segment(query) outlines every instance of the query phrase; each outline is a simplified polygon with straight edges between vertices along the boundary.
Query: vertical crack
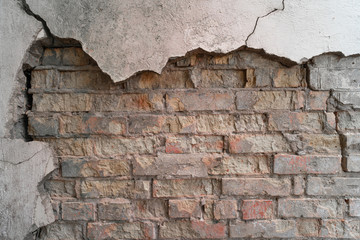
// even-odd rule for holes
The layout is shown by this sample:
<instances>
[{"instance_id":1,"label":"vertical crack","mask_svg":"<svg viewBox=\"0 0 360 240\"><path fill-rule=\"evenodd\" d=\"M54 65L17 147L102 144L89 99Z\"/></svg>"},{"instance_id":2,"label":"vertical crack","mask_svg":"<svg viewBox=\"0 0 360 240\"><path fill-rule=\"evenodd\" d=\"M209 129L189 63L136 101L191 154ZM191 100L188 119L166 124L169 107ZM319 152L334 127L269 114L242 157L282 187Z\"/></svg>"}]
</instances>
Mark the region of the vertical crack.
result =
<instances>
[{"instance_id":1,"label":"vertical crack","mask_svg":"<svg viewBox=\"0 0 360 240\"><path fill-rule=\"evenodd\" d=\"M277 8L274 9L268 13L262 16L258 17L257 17L253 30L247 37L245 41L245 45L247 46L248 45L248 41L249 39L254 33L257 27L259 19L264 18L277 11L281 11L285 10L285 0L282 0L282 8L279 9Z\"/></svg>"}]
</instances>

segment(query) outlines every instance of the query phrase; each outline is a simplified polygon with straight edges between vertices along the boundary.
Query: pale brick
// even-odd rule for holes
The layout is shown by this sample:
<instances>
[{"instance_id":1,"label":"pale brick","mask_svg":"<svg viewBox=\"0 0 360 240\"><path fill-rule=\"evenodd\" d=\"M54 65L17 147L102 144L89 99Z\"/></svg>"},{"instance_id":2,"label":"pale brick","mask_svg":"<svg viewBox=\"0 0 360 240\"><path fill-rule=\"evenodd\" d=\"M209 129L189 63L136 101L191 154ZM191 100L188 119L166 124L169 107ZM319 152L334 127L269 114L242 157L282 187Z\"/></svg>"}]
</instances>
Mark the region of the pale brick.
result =
<instances>
[{"instance_id":1,"label":"pale brick","mask_svg":"<svg viewBox=\"0 0 360 240\"><path fill-rule=\"evenodd\" d=\"M129 221L129 220L133 219L133 208L131 202L127 200L112 200L111 202L105 201L107 202L99 203L98 206L98 216L99 220L125 220Z\"/></svg>"},{"instance_id":2,"label":"pale brick","mask_svg":"<svg viewBox=\"0 0 360 240\"><path fill-rule=\"evenodd\" d=\"M271 200L255 199L257 200L243 200L241 209L242 213L242 217L244 220L259 219L268 219L273 218L274 214L274 202Z\"/></svg>"},{"instance_id":3,"label":"pale brick","mask_svg":"<svg viewBox=\"0 0 360 240\"><path fill-rule=\"evenodd\" d=\"M98 69L99 70L95 70L81 71L60 71L60 79L58 83L54 83L55 86L60 89L83 90L104 90L117 89L121 89L121 85L115 85L110 78Z\"/></svg>"},{"instance_id":4,"label":"pale brick","mask_svg":"<svg viewBox=\"0 0 360 240\"><path fill-rule=\"evenodd\" d=\"M335 92L334 91L333 96L341 106L340 107L346 106L350 107L354 109L360 109L360 91L354 92L347 91L345 92Z\"/></svg>"},{"instance_id":5,"label":"pale brick","mask_svg":"<svg viewBox=\"0 0 360 240\"><path fill-rule=\"evenodd\" d=\"M339 135L335 134L302 134L298 136L301 138L300 142L302 145L301 149L308 153L313 154L319 153L320 154L325 154L340 155L341 153L341 148Z\"/></svg>"},{"instance_id":6,"label":"pale brick","mask_svg":"<svg viewBox=\"0 0 360 240\"><path fill-rule=\"evenodd\" d=\"M169 116L147 115L140 116L129 117L129 133L143 134L152 133L150 134L157 133L194 133L196 126L196 120L195 116Z\"/></svg>"},{"instance_id":7,"label":"pale brick","mask_svg":"<svg viewBox=\"0 0 360 240\"><path fill-rule=\"evenodd\" d=\"M238 204L236 200L219 200L214 202L214 217L216 220L225 219L236 219L238 216L238 208L237 206Z\"/></svg>"},{"instance_id":8,"label":"pale brick","mask_svg":"<svg viewBox=\"0 0 360 240\"><path fill-rule=\"evenodd\" d=\"M92 110L93 105L91 101L92 97L91 95L82 93L75 93L53 94L44 93L42 94L33 94L33 105L32 110L36 112L65 112L63 111L72 112L79 112L88 111Z\"/></svg>"},{"instance_id":9,"label":"pale brick","mask_svg":"<svg viewBox=\"0 0 360 240\"><path fill-rule=\"evenodd\" d=\"M360 155L351 155L346 157L344 162L346 171L351 172L360 172Z\"/></svg>"},{"instance_id":10,"label":"pale brick","mask_svg":"<svg viewBox=\"0 0 360 240\"><path fill-rule=\"evenodd\" d=\"M166 103L168 111L195 111L208 110L206 111L215 110L230 110L234 109L234 97L232 91L219 91L199 90L195 92L168 92L166 96Z\"/></svg>"},{"instance_id":11,"label":"pale brick","mask_svg":"<svg viewBox=\"0 0 360 240\"><path fill-rule=\"evenodd\" d=\"M223 137L219 136L195 136L191 137L185 136L171 136L166 138L166 142L165 149L166 153L218 153L223 152L223 147L224 143L223 141Z\"/></svg>"},{"instance_id":12,"label":"pale brick","mask_svg":"<svg viewBox=\"0 0 360 240\"><path fill-rule=\"evenodd\" d=\"M262 155L260 156L237 156L239 155L226 156L210 155L212 156L207 156L202 159L205 164L207 165L208 169L208 173L211 175L225 175L229 174L234 175L253 175L266 174L270 173L270 167L269 165L270 161L267 156Z\"/></svg>"},{"instance_id":13,"label":"pale brick","mask_svg":"<svg viewBox=\"0 0 360 240\"><path fill-rule=\"evenodd\" d=\"M98 138L94 139L94 151L96 155L104 157L112 157L121 155L134 153L145 154L154 153L156 147L159 143L159 139L155 137L140 137L138 138Z\"/></svg>"},{"instance_id":14,"label":"pale brick","mask_svg":"<svg viewBox=\"0 0 360 240\"><path fill-rule=\"evenodd\" d=\"M78 220L91 221L95 220L95 206L93 203L89 203L69 202L64 202L66 203L62 203L62 219L65 220Z\"/></svg>"},{"instance_id":15,"label":"pale brick","mask_svg":"<svg viewBox=\"0 0 360 240\"><path fill-rule=\"evenodd\" d=\"M235 128L237 132L261 132L266 130L266 124L264 119L265 119L264 115L260 114L240 114L236 116L235 117Z\"/></svg>"},{"instance_id":16,"label":"pale brick","mask_svg":"<svg viewBox=\"0 0 360 240\"><path fill-rule=\"evenodd\" d=\"M196 129L198 133L205 134L227 134L231 133L235 130L234 125L234 119L232 115L200 115L197 120Z\"/></svg>"},{"instance_id":17,"label":"pale brick","mask_svg":"<svg viewBox=\"0 0 360 240\"><path fill-rule=\"evenodd\" d=\"M115 197L134 198L143 198L145 199L150 197L150 181L146 181L136 180L138 181L130 180L85 180L81 182L81 196L84 198L102 198L107 197L111 198Z\"/></svg>"},{"instance_id":18,"label":"pale brick","mask_svg":"<svg viewBox=\"0 0 360 240\"><path fill-rule=\"evenodd\" d=\"M360 112L352 112L349 111L345 112L339 112L337 113L338 121L338 130L342 131L355 130L360 129Z\"/></svg>"},{"instance_id":19,"label":"pale brick","mask_svg":"<svg viewBox=\"0 0 360 240\"><path fill-rule=\"evenodd\" d=\"M330 96L330 95L329 91L310 91L308 95L307 107L306 108L310 110L321 110L325 111L327 108L327 101Z\"/></svg>"},{"instance_id":20,"label":"pale brick","mask_svg":"<svg viewBox=\"0 0 360 240\"><path fill-rule=\"evenodd\" d=\"M159 237L163 239L200 239L198 238L205 239L217 239L221 238L221 239L226 237L226 224L221 222L219 223L215 223L203 221L177 221L173 222L164 222L160 227L159 233Z\"/></svg>"},{"instance_id":21,"label":"pale brick","mask_svg":"<svg viewBox=\"0 0 360 240\"><path fill-rule=\"evenodd\" d=\"M310 88L318 90L343 89L347 90L354 89L360 89L360 84L358 80L360 76L360 69L354 68L342 68L344 69L338 68L335 69L331 68L310 68Z\"/></svg>"},{"instance_id":22,"label":"pale brick","mask_svg":"<svg viewBox=\"0 0 360 240\"><path fill-rule=\"evenodd\" d=\"M28 134L36 137L49 136L58 136L59 130L59 122L57 118L58 117L52 116L54 117L37 117L29 116L28 122L29 126L28 127Z\"/></svg>"},{"instance_id":23,"label":"pale brick","mask_svg":"<svg viewBox=\"0 0 360 240\"><path fill-rule=\"evenodd\" d=\"M237 221L237 222L230 224L230 238L258 238L262 239L267 238L295 238L296 230L296 225L294 220L281 220L277 219L272 221L266 220L260 220L248 222Z\"/></svg>"},{"instance_id":24,"label":"pale brick","mask_svg":"<svg viewBox=\"0 0 360 240\"><path fill-rule=\"evenodd\" d=\"M62 162L62 177L101 177L124 176L130 176L130 166L128 162L123 160L111 159L107 160L89 161L81 159L67 159Z\"/></svg>"},{"instance_id":25,"label":"pale brick","mask_svg":"<svg viewBox=\"0 0 360 240\"><path fill-rule=\"evenodd\" d=\"M349 215L352 216L356 217L360 217L360 199L350 199L349 202Z\"/></svg>"},{"instance_id":26,"label":"pale brick","mask_svg":"<svg viewBox=\"0 0 360 240\"><path fill-rule=\"evenodd\" d=\"M278 199L278 211L280 216L286 218L290 218L294 217L299 218L339 218L343 217L343 206L335 199Z\"/></svg>"},{"instance_id":27,"label":"pale brick","mask_svg":"<svg viewBox=\"0 0 360 240\"><path fill-rule=\"evenodd\" d=\"M230 153L263 153L270 152L268 153L275 152L286 152L290 151L290 147L286 139L280 134L243 134L239 135L233 135L229 137L229 149Z\"/></svg>"},{"instance_id":28,"label":"pale brick","mask_svg":"<svg viewBox=\"0 0 360 240\"><path fill-rule=\"evenodd\" d=\"M222 181L222 193L225 195L244 195L252 196L257 195L280 196L285 196L290 195L291 189L291 183L290 179L257 178L223 178Z\"/></svg>"},{"instance_id":29,"label":"pale brick","mask_svg":"<svg viewBox=\"0 0 360 240\"><path fill-rule=\"evenodd\" d=\"M304 91L241 91L236 93L236 106L238 110L291 110L302 109L304 106Z\"/></svg>"},{"instance_id":30,"label":"pale brick","mask_svg":"<svg viewBox=\"0 0 360 240\"><path fill-rule=\"evenodd\" d=\"M329 220L331 219L327 220L323 220L320 233L320 237L332 238L339 239L359 239L360 237L360 221L356 219L351 219L347 220L341 219L337 219Z\"/></svg>"},{"instance_id":31,"label":"pale brick","mask_svg":"<svg viewBox=\"0 0 360 240\"><path fill-rule=\"evenodd\" d=\"M199 200L191 199L171 200L170 198L169 203L169 214L170 218L200 218L202 217L202 213L200 204Z\"/></svg>"},{"instance_id":32,"label":"pale brick","mask_svg":"<svg viewBox=\"0 0 360 240\"><path fill-rule=\"evenodd\" d=\"M142 223L138 222L126 223L100 223L96 222L94 223L88 223L87 228L88 238L91 239L101 240L114 239L154 239L152 235L152 231L149 232L150 229L154 227L152 223Z\"/></svg>"},{"instance_id":33,"label":"pale brick","mask_svg":"<svg viewBox=\"0 0 360 240\"><path fill-rule=\"evenodd\" d=\"M335 177L331 178L321 177L308 177L307 192L308 195L316 195L339 196L360 196L360 178Z\"/></svg>"},{"instance_id":34,"label":"pale brick","mask_svg":"<svg viewBox=\"0 0 360 240\"><path fill-rule=\"evenodd\" d=\"M199 70L195 69L192 73L192 79L195 85L199 88L240 88L244 87L246 74L244 70L234 69L205 69Z\"/></svg>"},{"instance_id":35,"label":"pale brick","mask_svg":"<svg viewBox=\"0 0 360 240\"><path fill-rule=\"evenodd\" d=\"M206 164L201 159L205 156L202 154L163 154L159 154L158 157L144 156L136 157L133 165L133 169L134 175L145 176L156 176L162 178L170 177L174 176L193 177L208 177Z\"/></svg>"},{"instance_id":36,"label":"pale brick","mask_svg":"<svg viewBox=\"0 0 360 240\"><path fill-rule=\"evenodd\" d=\"M212 195L214 192L213 188L214 182L210 179L176 179L172 180L154 180L153 185L153 197L180 197L197 196L201 196Z\"/></svg>"},{"instance_id":37,"label":"pale brick","mask_svg":"<svg viewBox=\"0 0 360 240\"><path fill-rule=\"evenodd\" d=\"M76 197L75 184L75 182L74 181L64 180L48 180L44 182L44 187L47 192L53 197Z\"/></svg>"},{"instance_id":38,"label":"pale brick","mask_svg":"<svg viewBox=\"0 0 360 240\"><path fill-rule=\"evenodd\" d=\"M320 230L321 224L320 226L321 222L319 219L298 219L296 222L298 234L302 237L318 237Z\"/></svg>"},{"instance_id":39,"label":"pale brick","mask_svg":"<svg viewBox=\"0 0 360 240\"><path fill-rule=\"evenodd\" d=\"M298 65L295 66L290 68L278 68L274 78L273 79L274 87L305 87L306 85L306 69Z\"/></svg>"},{"instance_id":40,"label":"pale brick","mask_svg":"<svg viewBox=\"0 0 360 240\"><path fill-rule=\"evenodd\" d=\"M345 153L348 154L354 155L356 154L360 154L360 134L358 133L353 133L355 134L350 133L348 134L346 134L342 135L342 139L345 146Z\"/></svg>"},{"instance_id":41,"label":"pale brick","mask_svg":"<svg viewBox=\"0 0 360 240\"><path fill-rule=\"evenodd\" d=\"M68 139L46 139L46 142L49 142L51 146L55 151L58 157L59 156L88 156L93 154L93 151L92 140L88 138L70 138Z\"/></svg>"},{"instance_id":42,"label":"pale brick","mask_svg":"<svg viewBox=\"0 0 360 240\"><path fill-rule=\"evenodd\" d=\"M304 156L292 155L286 155L282 154L280 155L276 155L274 159L274 173L279 174L298 174L302 173L313 174L335 174L341 171L341 157L339 156L303 155Z\"/></svg>"},{"instance_id":43,"label":"pale brick","mask_svg":"<svg viewBox=\"0 0 360 240\"><path fill-rule=\"evenodd\" d=\"M305 177L303 176L294 176L294 195L303 195L305 191L306 183Z\"/></svg>"}]
</instances>

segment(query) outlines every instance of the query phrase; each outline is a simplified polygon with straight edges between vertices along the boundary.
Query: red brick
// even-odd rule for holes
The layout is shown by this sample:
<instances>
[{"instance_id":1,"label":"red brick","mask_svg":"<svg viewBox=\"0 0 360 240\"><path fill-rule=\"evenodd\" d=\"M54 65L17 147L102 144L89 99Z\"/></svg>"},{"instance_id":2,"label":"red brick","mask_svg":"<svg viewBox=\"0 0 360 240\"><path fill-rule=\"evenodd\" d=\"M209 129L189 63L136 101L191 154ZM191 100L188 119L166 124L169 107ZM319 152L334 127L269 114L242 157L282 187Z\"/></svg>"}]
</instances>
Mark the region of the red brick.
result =
<instances>
[{"instance_id":1,"label":"red brick","mask_svg":"<svg viewBox=\"0 0 360 240\"><path fill-rule=\"evenodd\" d=\"M272 200L263 200L259 199L261 200L243 200L242 207L241 212L242 210L242 217L244 220L259 219L268 219L273 217L274 215L274 204Z\"/></svg>"},{"instance_id":2,"label":"red brick","mask_svg":"<svg viewBox=\"0 0 360 240\"><path fill-rule=\"evenodd\" d=\"M65 220L80 220L91 221L95 220L95 205L92 203L64 202L66 203L62 203L62 219Z\"/></svg>"}]
</instances>

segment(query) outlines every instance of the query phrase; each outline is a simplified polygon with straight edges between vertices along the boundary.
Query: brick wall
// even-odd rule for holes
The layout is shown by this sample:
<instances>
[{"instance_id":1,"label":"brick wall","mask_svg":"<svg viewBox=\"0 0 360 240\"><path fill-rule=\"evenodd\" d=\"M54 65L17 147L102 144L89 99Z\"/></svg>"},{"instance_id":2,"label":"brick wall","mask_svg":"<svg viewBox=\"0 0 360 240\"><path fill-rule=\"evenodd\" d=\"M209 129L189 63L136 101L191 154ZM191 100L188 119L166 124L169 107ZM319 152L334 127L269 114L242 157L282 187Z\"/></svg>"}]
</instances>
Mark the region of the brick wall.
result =
<instances>
[{"instance_id":1,"label":"brick wall","mask_svg":"<svg viewBox=\"0 0 360 240\"><path fill-rule=\"evenodd\" d=\"M360 57L340 58L334 55L324 55L315 58L305 66L288 67L261 54L244 50L221 56L198 52L169 62L161 75L145 71L122 83L114 84L79 47L64 47L60 48L46 48L42 57L42 64L32 71L31 80L32 109L29 113L29 133L35 140L49 142L58 156L59 167L44 184L51 197L57 221L41 232L41 239L198 239L257 238L264 239L291 238L360 238L360 164L360 83L359 79Z\"/></svg>"}]
</instances>

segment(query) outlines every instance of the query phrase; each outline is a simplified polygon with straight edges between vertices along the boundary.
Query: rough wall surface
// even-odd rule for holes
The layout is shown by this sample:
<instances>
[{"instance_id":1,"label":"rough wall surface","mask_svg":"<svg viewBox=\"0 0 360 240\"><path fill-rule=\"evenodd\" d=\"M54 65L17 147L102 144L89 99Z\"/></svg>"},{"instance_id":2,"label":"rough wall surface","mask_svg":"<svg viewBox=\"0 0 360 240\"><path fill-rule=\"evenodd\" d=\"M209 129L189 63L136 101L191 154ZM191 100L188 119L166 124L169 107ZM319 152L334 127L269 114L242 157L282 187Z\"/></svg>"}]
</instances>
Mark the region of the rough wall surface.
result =
<instances>
[{"instance_id":1,"label":"rough wall surface","mask_svg":"<svg viewBox=\"0 0 360 240\"><path fill-rule=\"evenodd\" d=\"M31 90L33 104L29 119L29 132L35 140L50 143L58 158L60 167L45 183L45 188L51 196L57 221L41 230L40 239L236 239L258 238L262 239L333 238L359 239L360 235L359 207L360 195L359 142L360 86L358 80L359 58L340 58L335 55L321 55L307 64L288 67L255 52L239 51L224 55L216 55L200 52L169 62L161 75L150 72L141 73L122 83L114 83L78 48L45 48L42 64L32 71Z\"/></svg>"}]
</instances>

